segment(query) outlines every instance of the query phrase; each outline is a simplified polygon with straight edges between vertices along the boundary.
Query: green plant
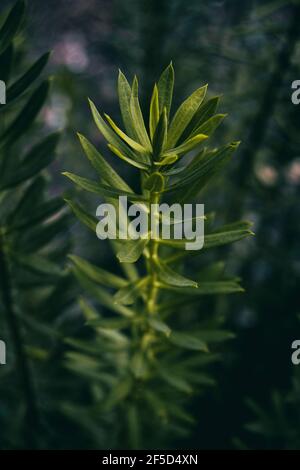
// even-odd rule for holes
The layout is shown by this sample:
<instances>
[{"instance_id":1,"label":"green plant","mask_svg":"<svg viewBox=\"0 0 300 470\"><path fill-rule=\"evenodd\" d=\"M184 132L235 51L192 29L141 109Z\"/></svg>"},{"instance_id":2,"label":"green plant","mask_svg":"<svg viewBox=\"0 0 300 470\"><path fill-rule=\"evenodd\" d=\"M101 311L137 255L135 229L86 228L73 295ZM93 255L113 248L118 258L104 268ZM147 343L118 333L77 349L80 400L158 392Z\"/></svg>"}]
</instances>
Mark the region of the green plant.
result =
<instances>
[{"instance_id":1,"label":"green plant","mask_svg":"<svg viewBox=\"0 0 300 470\"><path fill-rule=\"evenodd\" d=\"M1 130L0 135L0 311L1 339L7 343L7 364L0 369L1 392L0 409L0 448L21 448L51 446L55 433L52 425L55 415L59 412L57 387L60 386L60 393L67 388L61 379L66 373L62 371L60 358L64 350L62 343L64 324L57 325L57 320L72 302L72 280L67 272L63 271L61 264L65 255L70 249L69 239L62 240L62 235L67 230L69 217L63 209L64 203L60 198L50 198L47 189L48 177L45 169L53 161L59 137L57 132L36 141L34 127L43 132L35 121L47 98L50 80L44 80L35 85L48 61L49 53L45 54L24 72L19 73L20 52L15 40L24 18L25 6L24 1L18 1L9 13L0 31L0 78L7 84L7 103L0 107ZM67 385L72 387L72 381Z\"/></svg>"},{"instance_id":2,"label":"green plant","mask_svg":"<svg viewBox=\"0 0 300 470\"><path fill-rule=\"evenodd\" d=\"M75 255L70 256L76 277L94 300L105 308L101 313L85 299L80 300L88 328L88 338L70 341L75 350L67 355L67 367L91 382L95 404L90 409L90 422L107 419L115 433L109 433L109 446L163 446L173 432L185 434L193 421L193 416L186 411L191 394L215 382L205 371L209 364L218 358L214 345L232 337L230 333L222 329L222 319L196 311L200 296L242 292L238 280L225 277L223 263L209 263L205 253L212 248L239 240L251 234L248 222L237 222L218 228L213 227L213 213L206 218L204 249L197 252L185 250L185 240L142 239L138 240L112 240L112 246L124 275L109 272ZM123 74L119 72L118 87L120 107L126 134L107 115L103 118L91 101L90 105L95 122L113 154L140 171L141 188L138 194L124 181L86 138L78 135L85 153L98 175L98 179L94 181L69 173L65 173L79 188L102 196L115 206L120 195L126 195L130 201L140 201L145 211L149 211L150 203L159 203L163 200L182 203L197 197L200 192L231 158L238 145L238 141L212 151L202 144L212 135L225 116L215 113L219 100L217 96L204 102L207 86L202 86L186 99L170 120L174 80L173 67L170 63L154 87L149 114L149 130L147 132L138 98L138 82L136 76L131 87ZM68 200L69 205L77 217L92 230L96 231L97 219L76 202ZM184 268L196 255L202 257L205 264L195 269L198 279L192 280L182 274ZM195 150L191 161L183 157Z\"/></svg>"}]
</instances>

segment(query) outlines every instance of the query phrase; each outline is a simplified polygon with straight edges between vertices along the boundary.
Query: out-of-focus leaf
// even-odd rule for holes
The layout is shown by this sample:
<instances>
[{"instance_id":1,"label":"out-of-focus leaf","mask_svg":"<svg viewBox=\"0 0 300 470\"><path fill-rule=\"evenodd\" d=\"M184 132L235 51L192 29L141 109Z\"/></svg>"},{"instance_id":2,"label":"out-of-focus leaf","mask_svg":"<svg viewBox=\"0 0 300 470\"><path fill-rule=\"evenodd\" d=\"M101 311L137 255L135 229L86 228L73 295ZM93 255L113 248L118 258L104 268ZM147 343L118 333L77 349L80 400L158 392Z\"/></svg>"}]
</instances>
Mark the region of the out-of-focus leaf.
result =
<instances>
[{"instance_id":1,"label":"out-of-focus leaf","mask_svg":"<svg viewBox=\"0 0 300 470\"><path fill-rule=\"evenodd\" d=\"M157 262L156 267L157 274L160 281L167 284L172 286L183 287L193 287L197 288L197 282L191 280L179 274L174 271L169 267L161 262Z\"/></svg>"},{"instance_id":2,"label":"out-of-focus leaf","mask_svg":"<svg viewBox=\"0 0 300 470\"><path fill-rule=\"evenodd\" d=\"M65 202L69 205L71 209L79 220L88 227L95 233L96 233L96 228L98 221L96 217L91 215L84 210L80 205L68 199L65 199Z\"/></svg>"},{"instance_id":3,"label":"out-of-focus leaf","mask_svg":"<svg viewBox=\"0 0 300 470\"><path fill-rule=\"evenodd\" d=\"M117 257L121 263L135 263L140 257L149 241L148 237L144 239L142 238L138 240L124 240L124 242L121 247L117 253Z\"/></svg>"},{"instance_id":4,"label":"out-of-focus leaf","mask_svg":"<svg viewBox=\"0 0 300 470\"><path fill-rule=\"evenodd\" d=\"M49 86L49 81L44 81L35 91L24 107L15 119L9 126L7 130L0 136L0 149L4 147L9 144L12 144L24 134L30 127L43 106L46 100L48 94Z\"/></svg>"},{"instance_id":5,"label":"out-of-focus leaf","mask_svg":"<svg viewBox=\"0 0 300 470\"><path fill-rule=\"evenodd\" d=\"M43 274L56 277L60 277L64 274L60 267L43 257L39 255L22 255L19 253L13 253L13 257L16 263L31 271L43 275Z\"/></svg>"},{"instance_id":6,"label":"out-of-focus leaf","mask_svg":"<svg viewBox=\"0 0 300 470\"><path fill-rule=\"evenodd\" d=\"M189 123L200 105L205 97L207 89L207 85L198 89L189 97L184 101L178 109L172 121L168 132L167 145L168 148L174 148L178 140Z\"/></svg>"},{"instance_id":7,"label":"out-of-focus leaf","mask_svg":"<svg viewBox=\"0 0 300 470\"><path fill-rule=\"evenodd\" d=\"M139 281L128 284L120 289L115 295L114 298L116 303L124 305L129 305L134 303L138 297L142 296L144 287L146 286L148 281L148 277L139 280Z\"/></svg>"},{"instance_id":8,"label":"out-of-focus leaf","mask_svg":"<svg viewBox=\"0 0 300 470\"><path fill-rule=\"evenodd\" d=\"M0 31L0 53L2 53L9 45L13 39L19 28L23 20L25 11L25 2L22 0L16 2L16 3L9 13L7 18Z\"/></svg>"},{"instance_id":9,"label":"out-of-focus leaf","mask_svg":"<svg viewBox=\"0 0 300 470\"><path fill-rule=\"evenodd\" d=\"M99 286L94 284L78 266L73 268L73 269L76 276L78 280L84 289L88 292L95 297L95 298L100 304L114 312L122 315L126 317L134 317L134 311L125 306L121 305L115 303L113 296L108 292Z\"/></svg>"},{"instance_id":10,"label":"out-of-focus leaf","mask_svg":"<svg viewBox=\"0 0 300 470\"><path fill-rule=\"evenodd\" d=\"M0 184L0 190L7 189L13 187L34 176L39 172L49 165L53 160L55 155L55 151L60 135L59 133L55 133L48 136L41 142L36 145L24 158L16 172L13 174L4 175L4 177Z\"/></svg>"},{"instance_id":11,"label":"out-of-focus leaf","mask_svg":"<svg viewBox=\"0 0 300 470\"><path fill-rule=\"evenodd\" d=\"M121 277L107 271L94 265L83 259L78 256L73 255L69 255L70 260L90 279L95 282L102 285L119 289L128 285L127 281Z\"/></svg>"},{"instance_id":12,"label":"out-of-focus leaf","mask_svg":"<svg viewBox=\"0 0 300 470\"><path fill-rule=\"evenodd\" d=\"M172 331L168 338L169 341L175 345L186 349L196 350L204 352L208 352L208 348L206 343L197 337L193 336L194 335L178 332Z\"/></svg>"},{"instance_id":13,"label":"out-of-focus leaf","mask_svg":"<svg viewBox=\"0 0 300 470\"><path fill-rule=\"evenodd\" d=\"M50 53L47 53L42 56L31 66L29 70L7 89L7 104L9 104L25 92L34 82L38 78L45 67L49 59Z\"/></svg>"},{"instance_id":14,"label":"out-of-focus leaf","mask_svg":"<svg viewBox=\"0 0 300 470\"><path fill-rule=\"evenodd\" d=\"M172 330L171 329L167 324L160 319L156 317L150 317L148 320L148 322L151 328L160 333L162 333L168 336L170 335Z\"/></svg>"}]
</instances>

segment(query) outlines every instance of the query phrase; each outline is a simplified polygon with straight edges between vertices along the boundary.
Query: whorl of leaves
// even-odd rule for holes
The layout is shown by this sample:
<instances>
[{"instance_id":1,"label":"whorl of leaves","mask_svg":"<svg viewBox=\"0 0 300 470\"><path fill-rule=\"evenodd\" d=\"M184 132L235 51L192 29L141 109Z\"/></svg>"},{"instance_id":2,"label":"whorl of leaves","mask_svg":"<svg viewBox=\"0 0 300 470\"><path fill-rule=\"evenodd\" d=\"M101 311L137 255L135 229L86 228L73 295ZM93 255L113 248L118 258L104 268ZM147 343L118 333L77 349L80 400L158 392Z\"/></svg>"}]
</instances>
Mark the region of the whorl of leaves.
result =
<instances>
[{"instance_id":1,"label":"whorl of leaves","mask_svg":"<svg viewBox=\"0 0 300 470\"><path fill-rule=\"evenodd\" d=\"M88 341L69 340L75 350L67 355L67 366L85 380L97 383L97 406L90 409L89 427L94 419L101 420L106 415L119 424L119 443L133 447L162 445L173 432L184 436L194 419L185 409L191 395L215 383L204 368L219 357L214 353L216 344L232 337L231 333L222 329L221 320L198 310L200 296L242 292L238 279L224 276L224 264L221 262L202 267L193 280L186 276L183 268L197 255L201 267L201 256L213 248L240 240L252 233L248 222L237 222L214 229L211 214L206 219L204 249L197 252L185 250L185 240L142 239L112 240L112 248L120 265L120 273L109 272L75 255L70 256L74 273L91 300L81 298L80 303L91 334ZM80 143L97 176L95 180L90 180L71 173L64 173L79 189L97 194L116 206L120 195L127 196L130 202L140 201L142 210L148 211L151 203L160 203L164 200L183 203L195 199L199 194L231 159L239 143L233 142L217 149L205 146L226 115L215 114L219 99L215 97L206 100L207 85L200 87L182 103L175 113L171 112L174 82L174 71L171 63L165 70L154 87L147 121L145 121L139 102L137 77L130 86L123 73L119 72L118 89L120 107L124 131L109 116L98 111L94 103L89 101L95 123L115 157L121 159L139 173L140 189L137 194L105 159L98 149L83 136L79 134ZM78 219L95 233L97 219L75 200L68 200L69 205ZM184 159L188 153L193 159ZM76 411L69 409L71 415Z\"/></svg>"}]
</instances>

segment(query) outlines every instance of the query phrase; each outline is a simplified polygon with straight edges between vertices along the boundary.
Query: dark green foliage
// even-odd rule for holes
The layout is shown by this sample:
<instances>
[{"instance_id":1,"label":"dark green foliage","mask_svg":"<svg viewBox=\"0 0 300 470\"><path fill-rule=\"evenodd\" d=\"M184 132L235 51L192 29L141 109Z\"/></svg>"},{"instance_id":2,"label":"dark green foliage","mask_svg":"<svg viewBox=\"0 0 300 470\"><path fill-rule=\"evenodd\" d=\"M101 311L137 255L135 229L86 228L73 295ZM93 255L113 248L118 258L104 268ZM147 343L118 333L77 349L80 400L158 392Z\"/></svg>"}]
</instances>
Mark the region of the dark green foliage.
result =
<instances>
[{"instance_id":1,"label":"dark green foliage","mask_svg":"<svg viewBox=\"0 0 300 470\"><path fill-rule=\"evenodd\" d=\"M35 125L37 117L47 98L49 87L48 80L40 81L39 77L47 63L49 54L44 55L18 78L14 71L15 37L24 16L24 2L19 0L0 29L0 78L5 80L7 85L7 104L0 107L1 128L0 133L0 310L1 339L7 343L7 364L0 369L1 392L0 409L0 448L35 448L60 444L51 421L60 413L57 390L66 392L73 382L64 383L65 372L62 368L60 359L65 348L62 342L65 326L59 317L68 310L72 302L72 281L62 265L64 255L70 248L70 243L60 236L67 231L69 218L64 209L63 201L58 198L50 198L47 189L48 177L44 170L54 159L59 137L57 133L45 137L35 142L31 128Z\"/></svg>"}]
</instances>

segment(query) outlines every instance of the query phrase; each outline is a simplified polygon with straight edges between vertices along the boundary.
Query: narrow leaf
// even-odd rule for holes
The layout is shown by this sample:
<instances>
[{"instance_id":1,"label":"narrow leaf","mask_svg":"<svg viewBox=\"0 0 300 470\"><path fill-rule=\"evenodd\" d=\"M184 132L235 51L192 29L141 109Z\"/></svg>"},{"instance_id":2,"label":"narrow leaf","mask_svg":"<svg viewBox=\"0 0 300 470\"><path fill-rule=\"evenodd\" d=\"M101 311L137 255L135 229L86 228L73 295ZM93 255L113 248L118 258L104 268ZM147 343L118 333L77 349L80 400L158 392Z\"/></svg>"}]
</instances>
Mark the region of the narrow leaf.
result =
<instances>
[{"instance_id":1,"label":"narrow leaf","mask_svg":"<svg viewBox=\"0 0 300 470\"><path fill-rule=\"evenodd\" d=\"M171 62L168 67L164 71L161 76L157 85L158 89L159 104L160 114L166 107L166 114L168 120L170 112L172 101L173 92L174 84L174 68Z\"/></svg>"},{"instance_id":2,"label":"narrow leaf","mask_svg":"<svg viewBox=\"0 0 300 470\"><path fill-rule=\"evenodd\" d=\"M153 90L153 93L151 99L150 107L149 120L149 128L151 140L153 141L153 137L155 133L156 128L159 121L160 115L159 106L158 93L158 89L156 83Z\"/></svg>"},{"instance_id":3,"label":"narrow leaf","mask_svg":"<svg viewBox=\"0 0 300 470\"><path fill-rule=\"evenodd\" d=\"M139 259L143 252L149 240L148 238L143 239L142 237L141 239L137 240L130 240L124 241L124 242L121 248L117 253L117 257L121 263L135 263Z\"/></svg>"},{"instance_id":4,"label":"narrow leaf","mask_svg":"<svg viewBox=\"0 0 300 470\"><path fill-rule=\"evenodd\" d=\"M131 112L134 124L139 140L145 148L149 151L151 151L152 147L147 133L145 125L144 120L140 106L138 96L138 82L136 77L134 77L131 96L130 105Z\"/></svg>"},{"instance_id":5,"label":"narrow leaf","mask_svg":"<svg viewBox=\"0 0 300 470\"><path fill-rule=\"evenodd\" d=\"M172 121L168 132L167 147L170 148L174 148L178 140L182 134L184 130L191 120L200 105L205 97L207 89L207 85L198 89L188 98L184 101L178 109Z\"/></svg>"},{"instance_id":6,"label":"narrow leaf","mask_svg":"<svg viewBox=\"0 0 300 470\"><path fill-rule=\"evenodd\" d=\"M176 332L172 331L172 332L168 338L169 341L173 344L180 347L187 349L196 350L206 352L208 352L208 348L206 343L200 339L192 335L184 333Z\"/></svg>"},{"instance_id":7,"label":"narrow leaf","mask_svg":"<svg viewBox=\"0 0 300 470\"><path fill-rule=\"evenodd\" d=\"M98 284L104 285L105 286L119 289L128 285L127 281L121 277L107 271L92 264L76 255L68 255L69 259L90 279Z\"/></svg>"},{"instance_id":8,"label":"narrow leaf","mask_svg":"<svg viewBox=\"0 0 300 470\"><path fill-rule=\"evenodd\" d=\"M95 181L90 180L68 172L61 173L71 180L80 187L85 190L94 193L99 194L105 197L114 198L118 198L121 196L126 196L129 200L134 201L142 201L147 200L145 196L122 191L115 189L111 189L111 187L102 184Z\"/></svg>"}]
</instances>

